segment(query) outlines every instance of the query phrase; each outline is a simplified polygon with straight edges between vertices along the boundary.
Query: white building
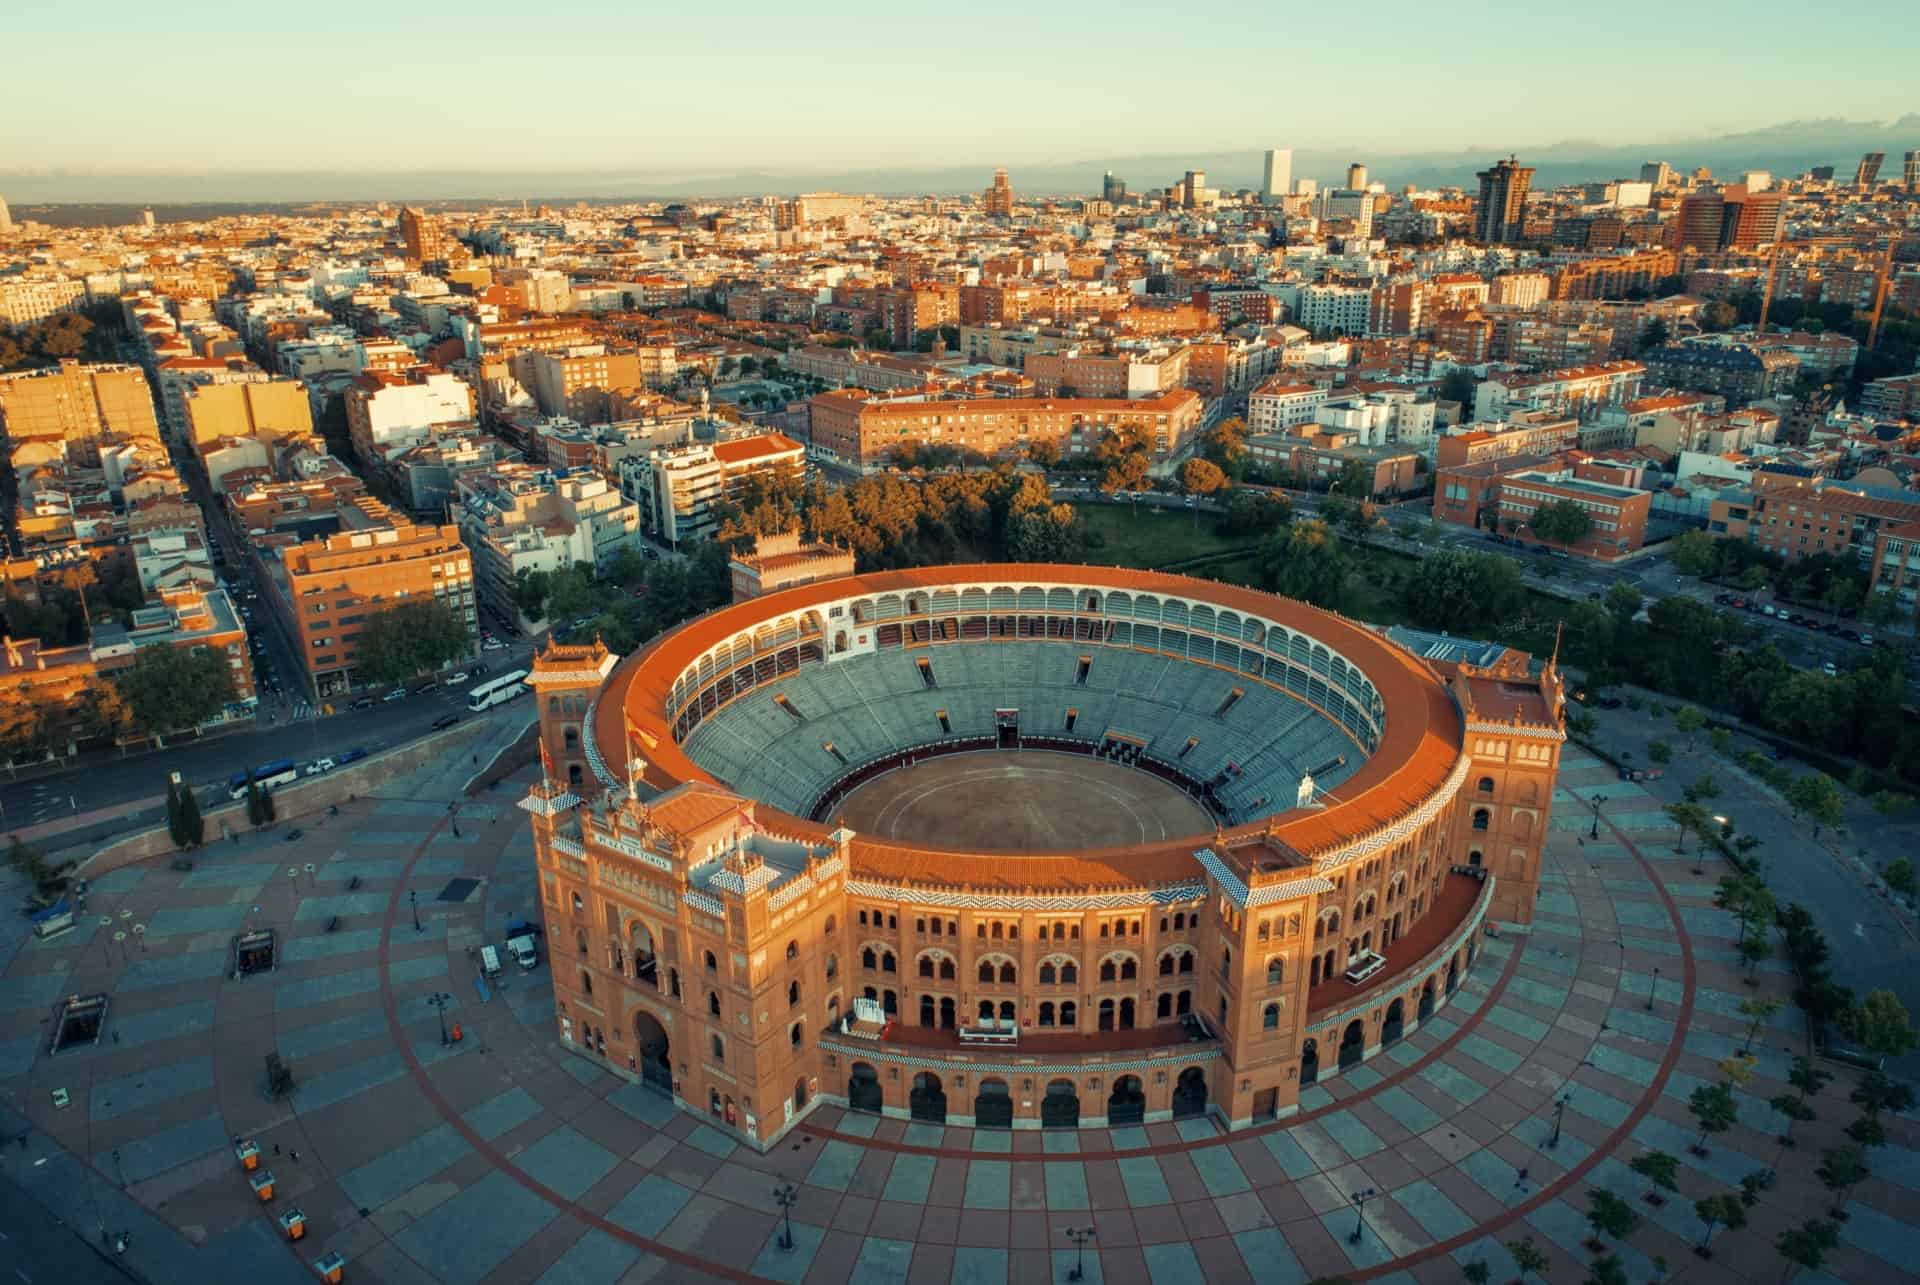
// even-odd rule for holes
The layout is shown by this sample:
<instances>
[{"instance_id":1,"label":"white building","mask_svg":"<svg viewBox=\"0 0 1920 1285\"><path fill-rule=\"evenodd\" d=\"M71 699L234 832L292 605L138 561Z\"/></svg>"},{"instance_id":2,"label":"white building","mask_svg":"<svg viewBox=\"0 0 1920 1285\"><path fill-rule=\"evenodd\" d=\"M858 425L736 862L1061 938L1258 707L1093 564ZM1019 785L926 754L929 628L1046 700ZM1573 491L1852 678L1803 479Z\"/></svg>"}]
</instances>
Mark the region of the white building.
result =
<instances>
[{"instance_id":1,"label":"white building","mask_svg":"<svg viewBox=\"0 0 1920 1285\"><path fill-rule=\"evenodd\" d=\"M1282 375L1264 382L1249 395L1246 419L1251 432L1277 432L1314 421L1315 411L1327 400L1327 392L1323 388Z\"/></svg>"},{"instance_id":2,"label":"white building","mask_svg":"<svg viewBox=\"0 0 1920 1285\"><path fill-rule=\"evenodd\" d=\"M1290 191L1292 149L1270 149L1265 152L1261 197L1263 204L1273 204Z\"/></svg>"},{"instance_id":3,"label":"white building","mask_svg":"<svg viewBox=\"0 0 1920 1285\"><path fill-rule=\"evenodd\" d=\"M1314 332L1328 331L1354 335L1365 335L1368 326L1372 293L1367 287L1331 285L1304 286L1299 292L1298 313L1292 320Z\"/></svg>"}]
</instances>

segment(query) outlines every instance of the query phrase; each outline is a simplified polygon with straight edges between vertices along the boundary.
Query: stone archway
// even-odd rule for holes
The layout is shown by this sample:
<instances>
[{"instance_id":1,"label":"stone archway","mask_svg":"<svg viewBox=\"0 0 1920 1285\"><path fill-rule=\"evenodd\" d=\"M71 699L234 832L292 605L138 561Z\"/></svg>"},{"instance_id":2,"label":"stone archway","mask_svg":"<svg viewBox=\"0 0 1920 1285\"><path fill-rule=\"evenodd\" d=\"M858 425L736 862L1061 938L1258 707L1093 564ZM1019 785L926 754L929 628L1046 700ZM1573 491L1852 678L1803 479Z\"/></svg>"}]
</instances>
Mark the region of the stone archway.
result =
<instances>
[{"instance_id":1,"label":"stone archway","mask_svg":"<svg viewBox=\"0 0 1920 1285\"><path fill-rule=\"evenodd\" d=\"M866 1063L855 1063L851 1069L848 1091L848 1102L850 1110L880 1114L883 1104L883 1091L876 1068Z\"/></svg>"},{"instance_id":2,"label":"stone archway","mask_svg":"<svg viewBox=\"0 0 1920 1285\"><path fill-rule=\"evenodd\" d=\"M1445 980L1445 991L1450 997L1457 989L1459 968L1458 959L1450 961Z\"/></svg>"},{"instance_id":3,"label":"stone archway","mask_svg":"<svg viewBox=\"0 0 1920 1285\"><path fill-rule=\"evenodd\" d=\"M1080 1110L1076 1087L1071 1080L1059 1079L1048 1083L1041 1105L1042 1126L1049 1128L1078 1128Z\"/></svg>"},{"instance_id":4,"label":"stone archway","mask_svg":"<svg viewBox=\"0 0 1920 1285\"><path fill-rule=\"evenodd\" d=\"M1420 1018L1422 1022L1433 1016L1433 978L1429 977L1426 985L1420 988Z\"/></svg>"},{"instance_id":5,"label":"stone archway","mask_svg":"<svg viewBox=\"0 0 1920 1285\"><path fill-rule=\"evenodd\" d=\"M1338 1052L1338 1064L1343 1069L1356 1065L1363 1059L1365 1044L1363 1023L1357 1018L1349 1023L1344 1032Z\"/></svg>"},{"instance_id":6,"label":"stone archway","mask_svg":"<svg viewBox=\"0 0 1920 1285\"><path fill-rule=\"evenodd\" d=\"M979 1082L974 1103L975 1126L982 1128L1010 1128L1013 1120L1013 1103L1005 1080L990 1077Z\"/></svg>"},{"instance_id":7,"label":"stone archway","mask_svg":"<svg viewBox=\"0 0 1920 1285\"><path fill-rule=\"evenodd\" d=\"M1382 1046L1389 1045L1399 1040L1404 1035L1404 1001L1397 997L1388 1007L1382 1033Z\"/></svg>"},{"instance_id":8,"label":"stone archway","mask_svg":"<svg viewBox=\"0 0 1920 1285\"><path fill-rule=\"evenodd\" d=\"M1308 1037L1303 1043L1299 1081L1302 1086L1315 1083L1317 1079L1319 1062L1318 1056L1317 1041Z\"/></svg>"},{"instance_id":9,"label":"stone archway","mask_svg":"<svg viewBox=\"0 0 1920 1285\"><path fill-rule=\"evenodd\" d=\"M1208 1085L1204 1071L1197 1066L1184 1069L1177 1079L1172 1098L1172 1117L1177 1119L1200 1115L1206 1110L1208 1099Z\"/></svg>"},{"instance_id":10,"label":"stone archway","mask_svg":"<svg viewBox=\"0 0 1920 1285\"><path fill-rule=\"evenodd\" d=\"M947 1100L940 1077L928 1072L920 1072L913 1080L910 1095L910 1115L915 1120L939 1124L945 1124L947 1117Z\"/></svg>"},{"instance_id":11,"label":"stone archway","mask_svg":"<svg viewBox=\"0 0 1920 1285\"><path fill-rule=\"evenodd\" d=\"M644 1009L636 1011L633 1018L636 1059L643 1084L672 1095L674 1089L668 1033L658 1019Z\"/></svg>"},{"instance_id":12,"label":"stone archway","mask_svg":"<svg viewBox=\"0 0 1920 1285\"><path fill-rule=\"evenodd\" d=\"M1107 1104L1107 1120L1109 1126L1137 1125L1143 1123L1145 1107L1144 1091L1140 1078L1132 1075L1120 1076L1115 1082Z\"/></svg>"}]
</instances>

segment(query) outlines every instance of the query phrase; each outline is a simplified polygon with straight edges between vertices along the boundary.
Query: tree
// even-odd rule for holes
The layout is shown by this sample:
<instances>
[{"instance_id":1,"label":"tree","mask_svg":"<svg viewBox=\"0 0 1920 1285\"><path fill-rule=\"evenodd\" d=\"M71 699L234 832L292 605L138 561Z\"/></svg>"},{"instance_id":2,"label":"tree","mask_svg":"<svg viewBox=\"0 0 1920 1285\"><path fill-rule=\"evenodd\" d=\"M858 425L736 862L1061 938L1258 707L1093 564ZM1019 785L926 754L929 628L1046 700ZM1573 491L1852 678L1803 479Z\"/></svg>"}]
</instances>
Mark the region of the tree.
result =
<instances>
[{"instance_id":1,"label":"tree","mask_svg":"<svg viewBox=\"0 0 1920 1285\"><path fill-rule=\"evenodd\" d=\"M1886 1137L1884 1126L1876 1119L1871 1116L1863 1115L1849 1124L1845 1130L1846 1136L1865 1150L1885 1145Z\"/></svg>"},{"instance_id":2,"label":"tree","mask_svg":"<svg viewBox=\"0 0 1920 1285\"><path fill-rule=\"evenodd\" d=\"M207 647L150 646L140 649L132 666L114 677L134 724L149 735L160 735L199 726L216 716L235 697L232 673L224 653Z\"/></svg>"},{"instance_id":3,"label":"tree","mask_svg":"<svg viewBox=\"0 0 1920 1285\"><path fill-rule=\"evenodd\" d=\"M1643 327L1638 341L1640 350L1646 352L1664 345L1670 337L1669 327L1664 318L1654 317Z\"/></svg>"},{"instance_id":4,"label":"tree","mask_svg":"<svg viewBox=\"0 0 1920 1285\"><path fill-rule=\"evenodd\" d=\"M1226 515L1221 525L1222 533L1233 536L1268 536L1288 526L1292 515L1291 505L1283 495L1240 488L1228 495Z\"/></svg>"},{"instance_id":5,"label":"tree","mask_svg":"<svg viewBox=\"0 0 1920 1285\"><path fill-rule=\"evenodd\" d=\"M1650 1202L1664 1200L1660 1192L1677 1190L1678 1159L1670 1154L1655 1150L1641 1153L1631 1163L1630 1168L1636 1173L1647 1179L1651 1185L1648 1195Z\"/></svg>"},{"instance_id":6,"label":"tree","mask_svg":"<svg viewBox=\"0 0 1920 1285\"><path fill-rule=\"evenodd\" d=\"M1180 478L1182 487L1192 501L1211 496L1229 485L1229 479L1219 466L1205 458L1188 459L1182 469ZM1199 510L1196 502L1194 510L1194 523L1198 524Z\"/></svg>"},{"instance_id":7,"label":"tree","mask_svg":"<svg viewBox=\"0 0 1920 1285\"><path fill-rule=\"evenodd\" d=\"M1848 1038L1872 1054L1884 1058L1896 1058L1913 1049L1916 1039L1908 1014L1893 991L1886 989L1875 989L1857 1004L1847 1008L1840 1016L1840 1027Z\"/></svg>"},{"instance_id":8,"label":"tree","mask_svg":"<svg viewBox=\"0 0 1920 1285\"><path fill-rule=\"evenodd\" d=\"M1589 1189L1589 1207L1587 1218L1596 1240L1607 1236L1617 1241L1625 1239L1638 1226L1640 1219L1629 1204L1609 1190L1602 1188Z\"/></svg>"},{"instance_id":9,"label":"tree","mask_svg":"<svg viewBox=\"0 0 1920 1285\"><path fill-rule=\"evenodd\" d=\"M1771 1168L1762 1168L1748 1173L1741 1178L1739 1198L1744 1207L1751 1209L1757 1206L1762 1193L1772 1189L1777 1177Z\"/></svg>"},{"instance_id":10,"label":"tree","mask_svg":"<svg viewBox=\"0 0 1920 1285\"><path fill-rule=\"evenodd\" d=\"M1695 744L1695 735L1705 723L1705 715L1695 706L1684 706L1675 715L1674 723L1676 730L1687 736L1687 748L1691 751Z\"/></svg>"},{"instance_id":11,"label":"tree","mask_svg":"<svg viewBox=\"0 0 1920 1285\"><path fill-rule=\"evenodd\" d=\"M40 702L29 698L24 689L15 688L0 696L0 753L10 762L42 756L47 749L49 730L46 707Z\"/></svg>"},{"instance_id":12,"label":"tree","mask_svg":"<svg viewBox=\"0 0 1920 1285\"><path fill-rule=\"evenodd\" d=\"M1592 530L1592 517L1585 508L1570 500L1554 500L1541 505L1534 513L1531 520L1532 529L1539 538L1549 543L1569 548L1584 539Z\"/></svg>"},{"instance_id":13,"label":"tree","mask_svg":"<svg viewBox=\"0 0 1920 1285\"><path fill-rule=\"evenodd\" d=\"M1883 873L1883 877L1889 888L1895 892L1908 896L1914 895L1916 886L1913 862L1908 857L1899 857L1889 864Z\"/></svg>"},{"instance_id":14,"label":"tree","mask_svg":"<svg viewBox=\"0 0 1920 1285\"><path fill-rule=\"evenodd\" d=\"M399 683L420 673L432 670L471 652L472 636L465 617L443 603L432 599L417 599L369 615L359 635L359 671L364 678L375 683Z\"/></svg>"},{"instance_id":15,"label":"tree","mask_svg":"<svg viewBox=\"0 0 1920 1285\"><path fill-rule=\"evenodd\" d=\"M1731 1085L1724 1082L1698 1086L1689 1097L1689 1108L1701 1133L1691 1148L1697 1156L1706 1154L1706 1141L1708 1136L1727 1131L1737 1119L1737 1109Z\"/></svg>"},{"instance_id":16,"label":"tree","mask_svg":"<svg viewBox=\"0 0 1920 1285\"><path fill-rule=\"evenodd\" d=\"M199 847L204 841L205 824L197 799L190 785L182 785L181 790L180 810L182 833L186 840L185 847Z\"/></svg>"},{"instance_id":17,"label":"tree","mask_svg":"<svg viewBox=\"0 0 1920 1285\"><path fill-rule=\"evenodd\" d=\"M1618 626L1624 629L1640 611L1644 604L1644 597L1638 589L1624 582L1617 582L1608 589L1603 601L1606 609L1614 618Z\"/></svg>"},{"instance_id":18,"label":"tree","mask_svg":"<svg viewBox=\"0 0 1920 1285\"><path fill-rule=\"evenodd\" d=\"M176 847L184 849L190 845L184 828L183 810L180 799L181 789L177 776L169 778L165 804L169 834Z\"/></svg>"},{"instance_id":19,"label":"tree","mask_svg":"<svg viewBox=\"0 0 1920 1285\"><path fill-rule=\"evenodd\" d=\"M1837 826L1844 817L1844 802L1838 784L1824 773L1813 773L1795 779L1786 791L1786 800L1797 818L1803 813L1814 822L1814 837L1818 837L1822 826Z\"/></svg>"},{"instance_id":20,"label":"tree","mask_svg":"<svg viewBox=\"0 0 1920 1285\"><path fill-rule=\"evenodd\" d=\"M1849 1101L1865 1110L1869 1118L1877 1119L1882 1111L1904 1112L1912 1107L1915 1099L1913 1090L1909 1085L1891 1079L1878 1069L1865 1073L1849 1095Z\"/></svg>"},{"instance_id":21,"label":"tree","mask_svg":"<svg viewBox=\"0 0 1920 1285\"><path fill-rule=\"evenodd\" d=\"M1629 1278L1619 1256L1613 1253L1605 1253L1596 1257L1590 1266L1589 1273L1582 1285L1629 1285Z\"/></svg>"},{"instance_id":22,"label":"tree","mask_svg":"<svg viewBox=\"0 0 1920 1285\"><path fill-rule=\"evenodd\" d=\"M1684 802L1668 805L1663 809L1678 831L1675 848L1676 853L1683 852L1686 837L1689 832L1703 834L1711 823L1711 816L1697 803Z\"/></svg>"},{"instance_id":23,"label":"tree","mask_svg":"<svg viewBox=\"0 0 1920 1285\"><path fill-rule=\"evenodd\" d=\"M1529 1275L1536 1274L1543 1276L1550 1266L1550 1258L1536 1246L1531 1235L1518 1240L1506 1242L1504 1246L1520 1274L1518 1279L1523 1283Z\"/></svg>"},{"instance_id":24,"label":"tree","mask_svg":"<svg viewBox=\"0 0 1920 1285\"><path fill-rule=\"evenodd\" d=\"M1709 332L1721 332L1730 329L1737 321L1738 315L1734 307L1723 300L1715 300L1700 312L1700 324L1702 329Z\"/></svg>"},{"instance_id":25,"label":"tree","mask_svg":"<svg viewBox=\"0 0 1920 1285\"><path fill-rule=\"evenodd\" d=\"M1862 1149L1855 1144L1826 1150L1822 1154L1822 1163L1816 1170L1816 1175L1827 1189L1833 1193L1834 1202L1829 1212L1836 1220L1845 1221L1849 1216L1844 1209L1847 1193L1869 1174Z\"/></svg>"},{"instance_id":26,"label":"tree","mask_svg":"<svg viewBox=\"0 0 1920 1285\"><path fill-rule=\"evenodd\" d=\"M1523 610L1527 591L1514 560L1484 553L1450 549L1422 559L1418 575L1410 578L1401 594L1401 605L1422 626L1452 632L1465 631L1512 619Z\"/></svg>"},{"instance_id":27,"label":"tree","mask_svg":"<svg viewBox=\"0 0 1920 1285\"><path fill-rule=\"evenodd\" d=\"M1738 1197L1726 1193L1699 1199L1695 1204L1696 1216L1706 1225L1703 1239L1694 1252L1702 1258L1712 1258L1710 1243L1716 1226L1724 1225L1730 1230L1737 1230L1747 1223L1747 1212Z\"/></svg>"},{"instance_id":28,"label":"tree","mask_svg":"<svg viewBox=\"0 0 1920 1285\"><path fill-rule=\"evenodd\" d=\"M1669 557L1676 570L1685 575L1701 578L1711 575L1715 569L1718 561L1713 537L1702 531L1689 531L1677 537L1668 544Z\"/></svg>"},{"instance_id":29,"label":"tree","mask_svg":"<svg viewBox=\"0 0 1920 1285\"><path fill-rule=\"evenodd\" d=\"M1769 1099L1769 1106L1789 1120L1786 1132L1776 1138L1783 1147L1792 1147L1796 1145L1791 1135L1794 1123L1807 1122L1816 1118L1816 1112L1798 1094L1782 1094Z\"/></svg>"},{"instance_id":30,"label":"tree","mask_svg":"<svg viewBox=\"0 0 1920 1285\"><path fill-rule=\"evenodd\" d=\"M1838 1229L1833 1223L1809 1219L1799 1227L1781 1232L1775 1242L1777 1252L1790 1263L1811 1271L1817 1270L1823 1265L1825 1253L1839 1245Z\"/></svg>"},{"instance_id":31,"label":"tree","mask_svg":"<svg viewBox=\"0 0 1920 1285\"><path fill-rule=\"evenodd\" d=\"M1755 1036L1760 1026L1777 1014L1783 1006L1780 1000L1768 997L1749 997L1738 1004L1738 1012L1749 1020L1742 1051L1750 1051Z\"/></svg>"},{"instance_id":32,"label":"tree","mask_svg":"<svg viewBox=\"0 0 1920 1285\"><path fill-rule=\"evenodd\" d=\"M1266 589L1325 608L1337 608L1344 600L1348 568L1347 556L1324 522L1310 520L1293 524L1284 532L1276 534L1263 545L1259 557L1259 575Z\"/></svg>"},{"instance_id":33,"label":"tree","mask_svg":"<svg viewBox=\"0 0 1920 1285\"><path fill-rule=\"evenodd\" d=\"M1456 403L1470 409L1473 404L1477 382L1471 372L1463 368L1455 367L1447 372L1441 379L1437 392L1437 399Z\"/></svg>"},{"instance_id":34,"label":"tree","mask_svg":"<svg viewBox=\"0 0 1920 1285\"><path fill-rule=\"evenodd\" d=\"M1462 1272L1464 1279L1471 1285L1487 1285L1492 1273L1490 1265L1483 1259L1475 1259L1463 1265Z\"/></svg>"}]
</instances>

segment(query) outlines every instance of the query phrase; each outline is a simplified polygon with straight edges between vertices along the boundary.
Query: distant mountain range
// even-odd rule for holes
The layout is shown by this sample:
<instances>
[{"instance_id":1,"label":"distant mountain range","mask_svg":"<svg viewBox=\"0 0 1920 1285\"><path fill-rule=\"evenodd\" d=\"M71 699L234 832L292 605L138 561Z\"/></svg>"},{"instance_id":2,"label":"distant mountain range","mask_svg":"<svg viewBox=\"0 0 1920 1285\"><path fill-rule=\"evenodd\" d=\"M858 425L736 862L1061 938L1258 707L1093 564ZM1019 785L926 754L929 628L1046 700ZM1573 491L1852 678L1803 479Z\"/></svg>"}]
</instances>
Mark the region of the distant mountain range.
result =
<instances>
[{"instance_id":1,"label":"distant mountain range","mask_svg":"<svg viewBox=\"0 0 1920 1285\"><path fill-rule=\"evenodd\" d=\"M68 170L0 171L0 191L20 218L51 205L94 205L106 212L130 204L151 204L164 220L167 207L211 208L209 202L237 208L383 200L478 202L485 201L731 197L827 190L892 196L976 191L987 185L992 163L919 167L797 170L405 171L377 172L281 171L127 174ZM1848 175L1864 151L1887 151L1886 176L1897 175L1903 151L1920 147L1920 113L1910 113L1888 123L1828 119L1796 121L1719 137L1617 145L1575 140L1519 150L1492 143L1445 152L1381 152L1296 148L1292 173L1326 184L1341 183L1349 162L1365 163L1373 180L1395 187L1472 186L1474 173L1512 150L1537 170L1536 187L1635 176L1644 161L1665 160L1683 173L1704 165L1722 176L1757 168L1787 177L1824 164ZM1228 190L1258 186L1263 155L1256 149L1120 156L1009 166L1015 190L1023 195L1097 195L1104 172L1111 171L1136 191L1170 185L1189 168L1204 169L1212 186ZM1277 131L1273 146L1290 141Z\"/></svg>"}]
</instances>

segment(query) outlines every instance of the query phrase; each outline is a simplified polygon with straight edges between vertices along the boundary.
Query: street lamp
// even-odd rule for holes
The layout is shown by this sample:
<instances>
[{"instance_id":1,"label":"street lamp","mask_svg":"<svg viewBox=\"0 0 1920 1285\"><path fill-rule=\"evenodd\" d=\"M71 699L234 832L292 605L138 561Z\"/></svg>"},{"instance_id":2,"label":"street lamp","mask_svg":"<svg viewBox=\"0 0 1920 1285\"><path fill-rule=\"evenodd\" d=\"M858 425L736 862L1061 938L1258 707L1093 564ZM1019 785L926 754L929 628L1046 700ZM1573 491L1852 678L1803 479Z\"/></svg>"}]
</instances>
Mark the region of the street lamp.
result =
<instances>
[{"instance_id":1,"label":"street lamp","mask_svg":"<svg viewBox=\"0 0 1920 1285\"><path fill-rule=\"evenodd\" d=\"M1649 988L1649 995L1645 1006L1648 1011L1653 1010L1655 996L1660 969L1657 965L1652 968L1652 977Z\"/></svg>"},{"instance_id":2,"label":"street lamp","mask_svg":"<svg viewBox=\"0 0 1920 1285\"><path fill-rule=\"evenodd\" d=\"M1600 809L1606 801L1604 796L1595 795L1590 801L1593 811L1593 820L1590 838L1597 840L1599 836Z\"/></svg>"},{"instance_id":3,"label":"street lamp","mask_svg":"<svg viewBox=\"0 0 1920 1285\"><path fill-rule=\"evenodd\" d=\"M426 1002L437 1010L439 1017L441 1042L443 1046L449 1045L449 1041L445 1018L445 1011L447 1006L452 1000L452 996L444 992L436 992L426 997Z\"/></svg>"},{"instance_id":4,"label":"street lamp","mask_svg":"<svg viewBox=\"0 0 1920 1285\"><path fill-rule=\"evenodd\" d=\"M418 914L417 901L417 891L409 889L409 897L413 921L416 932L424 932Z\"/></svg>"},{"instance_id":5,"label":"street lamp","mask_svg":"<svg viewBox=\"0 0 1920 1285\"><path fill-rule=\"evenodd\" d=\"M1356 1209L1356 1226L1348 1239L1350 1244L1359 1245L1364 1237L1364 1204L1378 1193L1371 1187L1358 1192L1350 1193L1350 1200Z\"/></svg>"},{"instance_id":6,"label":"street lamp","mask_svg":"<svg viewBox=\"0 0 1920 1285\"><path fill-rule=\"evenodd\" d=\"M790 1251L794 1249L795 1243L792 1232L791 1209L797 1202L800 1194L797 1187L790 1182L778 1186L774 1189L773 1198L783 1212L785 1223L782 1234L776 1243L783 1250Z\"/></svg>"},{"instance_id":7,"label":"street lamp","mask_svg":"<svg viewBox=\"0 0 1920 1285\"><path fill-rule=\"evenodd\" d=\"M1556 1149L1561 1136L1562 1128L1562 1117L1571 1097L1570 1092L1563 1095L1555 1102L1553 1115L1554 1119L1553 1132L1547 1144L1548 1149Z\"/></svg>"},{"instance_id":8,"label":"street lamp","mask_svg":"<svg viewBox=\"0 0 1920 1285\"><path fill-rule=\"evenodd\" d=\"M458 801L450 801L448 805L448 811L453 837L457 838L461 837L458 822Z\"/></svg>"},{"instance_id":9,"label":"street lamp","mask_svg":"<svg viewBox=\"0 0 1920 1285\"><path fill-rule=\"evenodd\" d=\"M1064 1229L1064 1233L1076 1248L1076 1261L1067 1278L1071 1283L1081 1281L1084 1277L1084 1248L1086 1243L1095 1238L1095 1227L1071 1227Z\"/></svg>"}]
</instances>

